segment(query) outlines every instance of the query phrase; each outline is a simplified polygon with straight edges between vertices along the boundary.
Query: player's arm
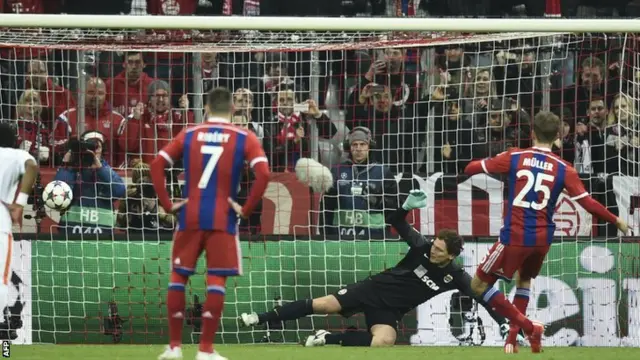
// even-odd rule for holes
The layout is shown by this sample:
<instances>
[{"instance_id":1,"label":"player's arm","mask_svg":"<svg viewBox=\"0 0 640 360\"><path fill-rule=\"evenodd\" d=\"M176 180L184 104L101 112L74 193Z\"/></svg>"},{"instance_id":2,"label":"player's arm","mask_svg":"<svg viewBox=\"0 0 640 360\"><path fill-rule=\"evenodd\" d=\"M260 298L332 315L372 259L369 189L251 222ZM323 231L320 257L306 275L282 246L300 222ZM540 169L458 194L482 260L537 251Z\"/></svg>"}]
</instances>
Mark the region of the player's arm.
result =
<instances>
[{"instance_id":1,"label":"player's arm","mask_svg":"<svg viewBox=\"0 0 640 360\"><path fill-rule=\"evenodd\" d=\"M245 158L254 172L255 176L255 180L252 185L247 199L241 209L238 208L238 204L232 199L230 199L231 204L237 212L239 216L246 218L250 215L259 203L263 196L268 184L270 176L270 172L267 159L263 149L257 137L253 132L248 132L247 139L245 146Z\"/></svg>"},{"instance_id":2,"label":"player's arm","mask_svg":"<svg viewBox=\"0 0 640 360\"><path fill-rule=\"evenodd\" d=\"M481 173L492 174L501 174L506 173L510 170L511 154L509 151L506 151L492 158L488 158L480 160L475 160L469 163L464 170L465 174L470 176Z\"/></svg>"},{"instance_id":3,"label":"player's arm","mask_svg":"<svg viewBox=\"0 0 640 360\"><path fill-rule=\"evenodd\" d=\"M38 173L38 165L34 158L25 151L23 163L21 165L20 171L22 178L19 192L13 204L7 205L9 209L12 221L21 226L22 220L23 208L27 205L29 196L37 179Z\"/></svg>"},{"instance_id":4,"label":"player's arm","mask_svg":"<svg viewBox=\"0 0 640 360\"><path fill-rule=\"evenodd\" d=\"M38 172L38 167L37 163L34 158L29 154L28 157L24 162L24 170L22 178L20 187L20 191L16 199L15 204L19 205L23 207L27 204L28 197L32 190L37 178Z\"/></svg>"},{"instance_id":5,"label":"player's arm","mask_svg":"<svg viewBox=\"0 0 640 360\"><path fill-rule=\"evenodd\" d=\"M600 203L591 197L589 193L585 189L584 185L577 172L573 167L567 165L565 180L565 188L570 196L571 200L575 201L587 211L597 217L610 223L616 224L620 230L626 233L626 224L622 219L617 217L607 209Z\"/></svg>"},{"instance_id":6,"label":"player's arm","mask_svg":"<svg viewBox=\"0 0 640 360\"><path fill-rule=\"evenodd\" d=\"M150 173L155 191L158 197L159 202L162 207L167 213L175 212L174 205L171 200L168 192L166 188L165 169L172 166L182 155L185 136L185 131L183 131L159 152L157 157L153 160L150 166Z\"/></svg>"},{"instance_id":7,"label":"player's arm","mask_svg":"<svg viewBox=\"0 0 640 360\"><path fill-rule=\"evenodd\" d=\"M403 240L411 247L422 247L428 245L429 241L422 236L416 229L407 222L406 217L409 212L401 207L397 209L391 217L391 224L396 231Z\"/></svg>"},{"instance_id":8,"label":"player's arm","mask_svg":"<svg viewBox=\"0 0 640 360\"><path fill-rule=\"evenodd\" d=\"M507 320L502 316L493 310L491 306L482 299L477 297L471 288L471 277L466 271L462 270L454 275L454 279L456 282L458 290L462 293L474 299L487 310L490 316L500 325L506 324Z\"/></svg>"},{"instance_id":9,"label":"player's arm","mask_svg":"<svg viewBox=\"0 0 640 360\"><path fill-rule=\"evenodd\" d=\"M423 237L416 229L407 222L406 218L410 210L421 208L426 206L426 194L421 190L411 190L409 195L402 206L403 207L398 208L390 218L391 225L394 227L402 239L412 247L423 247L431 244L431 242Z\"/></svg>"}]
</instances>

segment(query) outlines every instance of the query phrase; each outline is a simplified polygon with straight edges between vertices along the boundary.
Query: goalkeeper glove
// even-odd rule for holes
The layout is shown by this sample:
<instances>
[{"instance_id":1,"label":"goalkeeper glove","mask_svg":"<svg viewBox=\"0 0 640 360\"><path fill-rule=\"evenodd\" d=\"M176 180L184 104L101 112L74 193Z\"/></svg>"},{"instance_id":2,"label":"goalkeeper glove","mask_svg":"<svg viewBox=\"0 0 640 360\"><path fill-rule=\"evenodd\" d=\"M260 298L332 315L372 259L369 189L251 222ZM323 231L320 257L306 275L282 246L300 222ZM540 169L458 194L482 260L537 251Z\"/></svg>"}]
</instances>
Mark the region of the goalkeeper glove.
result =
<instances>
[{"instance_id":1,"label":"goalkeeper glove","mask_svg":"<svg viewBox=\"0 0 640 360\"><path fill-rule=\"evenodd\" d=\"M422 190L411 190L407 198L402 206L403 209L407 211L419 208L423 208L427 206L426 193Z\"/></svg>"}]
</instances>

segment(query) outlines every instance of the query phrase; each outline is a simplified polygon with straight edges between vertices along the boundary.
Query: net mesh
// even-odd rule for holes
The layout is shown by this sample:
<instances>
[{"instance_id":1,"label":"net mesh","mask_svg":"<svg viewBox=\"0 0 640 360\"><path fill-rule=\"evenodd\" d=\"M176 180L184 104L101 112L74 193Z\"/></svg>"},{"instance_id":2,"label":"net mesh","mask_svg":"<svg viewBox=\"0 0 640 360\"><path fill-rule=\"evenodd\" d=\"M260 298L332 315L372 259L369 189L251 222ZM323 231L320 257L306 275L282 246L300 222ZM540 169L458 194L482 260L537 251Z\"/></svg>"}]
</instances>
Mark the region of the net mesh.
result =
<instances>
[{"instance_id":1,"label":"net mesh","mask_svg":"<svg viewBox=\"0 0 640 360\"><path fill-rule=\"evenodd\" d=\"M350 150L342 145L351 128L368 126L375 144L368 155L388 168L396 185L375 194L390 197L418 187L429 193L429 207L411 214L409 221L425 235L449 227L470 238L461 259L472 274L501 227L507 188L500 180L480 175L469 178L460 175L467 162L531 143L531 119L539 109L551 109L561 115L566 127L556 152L577 166L586 185L598 200L630 220L638 232L637 92L638 56L631 36L616 34L543 34L523 33L477 34L373 32L277 32L113 31L82 29L5 29L0 32L1 119L16 124L21 147L32 152L42 165L40 187L57 178L69 182L74 191L74 205L64 214L45 207L37 190L24 223L14 280L14 317L23 319L17 341L68 343L158 343L166 341L165 299L169 270L170 241L174 218L159 213L145 164L187 124L203 121L203 93L220 85L234 90L235 121L244 123L261 138L274 174L258 213L240 226L245 276L229 279L219 343L295 342L317 329L338 330L367 327L363 317L317 316L250 329L239 328L236 319L241 312L265 311L291 300L323 296L395 264L407 250L391 230L376 226L381 209L393 202L362 202L356 212L339 201L335 206L295 178L294 166L300 158L313 157L329 168L345 160ZM540 277L535 282L529 314L551 328L546 345L640 345L638 305L640 251L637 244L620 240L612 228L594 222L579 205L564 196L557 205L558 243L552 247ZM502 341L496 324L481 307L457 293L445 293L406 315L399 326L399 342L426 345L499 345ZM103 158L115 171L107 177L59 172L69 138L96 129L105 135ZM186 341L198 341L199 318L206 288L202 265L189 282ZM184 179L178 169L167 174L172 197L179 198ZM370 184L351 180L352 174L336 172L337 179L372 192ZM240 192L245 196L252 179L247 172ZM506 292L516 291L509 285L501 284Z\"/></svg>"}]
</instances>

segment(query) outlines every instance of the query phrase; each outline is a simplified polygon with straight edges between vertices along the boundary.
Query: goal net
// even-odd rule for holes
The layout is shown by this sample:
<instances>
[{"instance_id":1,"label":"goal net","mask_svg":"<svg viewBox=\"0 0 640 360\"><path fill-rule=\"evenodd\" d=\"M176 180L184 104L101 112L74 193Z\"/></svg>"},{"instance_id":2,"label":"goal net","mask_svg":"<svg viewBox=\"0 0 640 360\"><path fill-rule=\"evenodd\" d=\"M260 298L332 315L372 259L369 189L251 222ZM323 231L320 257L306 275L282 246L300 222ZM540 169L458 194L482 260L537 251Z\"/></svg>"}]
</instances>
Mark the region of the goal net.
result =
<instances>
[{"instance_id":1,"label":"goal net","mask_svg":"<svg viewBox=\"0 0 640 360\"><path fill-rule=\"evenodd\" d=\"M406 246L384 223L383 210L391 210L413 188L427 191L429 207L410 214L409 220L422 234L433 235L442 228L453 228L468 239L460 260L471 274L498 235L509 188L501 179L483 175L465 177L461 172L470 160L492 156L510 148L531 146L532 117L538 110L555 110L565 124L556 153L575 165L587 189L602 203L628 220L636 233L640 231L638 111L640 62L633 34L415 31L281 31L239 30L219 31L180 29L156 19L155 30L23 27L0 30L0 108L2 120L16 125L20 147L31 152L41 163L41 176L14 247L13 273L6 336L22 343L165 343L167 335L165 302L174 217L159 212L146 164L187 124L204 121L203 94L220 85L234 91L234 120L260 136L274 173L258 213L239 225L245 275L229 279L218 343L294 343L319 329L334 331L367 328L363 317L316 316L249 329L239 328L236 318L241 312L265 311L289 301L335 293L341 287L393 266L406 253ZM557 238L534 285L528 313L547 325L545 345L640 346L640 250L637 243L623 239L609 226L597 222L566 195L556 205ZM398 326L398 342L419 345L501 345L498 326L478 304L456 292L447 292L409 312ZM313 158L330 168L354 158L349 132L362 125L372 133L368 161L382 163L392 176L383 179L366 168L343 166L335 174L337 198L317 192L296 179L295 166L300 158ZM201 307L207 293L202 263L188 285L185 342L198 341ZM63 213L45 207L41 189L55 179L73 187L73 204ZM65 156L70 147L95 146L96 135L102 143L99 167L91 156ZM172 197L179 198L184 180L178 164L166 174ZM245 197L253 178L244 172L239 198ZM69 141L89 133L85 146ZM497 284L513 297L513 284ZM139 17L126 26L138 26Z\"/></svg>"}]
</instances>

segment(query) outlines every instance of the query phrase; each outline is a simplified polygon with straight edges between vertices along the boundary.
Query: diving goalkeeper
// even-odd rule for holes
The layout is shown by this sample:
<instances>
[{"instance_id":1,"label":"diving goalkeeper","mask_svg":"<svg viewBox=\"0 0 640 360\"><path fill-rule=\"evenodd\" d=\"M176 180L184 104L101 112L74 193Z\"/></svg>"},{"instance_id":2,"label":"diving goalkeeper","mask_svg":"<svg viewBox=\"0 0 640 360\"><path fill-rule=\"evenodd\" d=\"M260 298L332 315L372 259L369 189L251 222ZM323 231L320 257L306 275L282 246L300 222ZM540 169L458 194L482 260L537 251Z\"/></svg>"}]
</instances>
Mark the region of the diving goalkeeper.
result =
<instances>
[{"instance_id":1,"label":"diving goalkeeper","mask_svg":"<svg viewBox=\"0 0 640 360\"><path fill-rule=\"evenodd\" d=\"M428 239L416 231L405 219L409 210L426 207L426 194L420 190L412 190L403 205L393 215L391 224L409 245L410 249L403 259L394 267L356 283L348 285L333 294L314 299L297 300L265 313L242 313L239 320L244 326L254 326L269 322L293 320L312 314L340 314L346 318L363 311L369 332L348 332L332 334L324 330L318 330L315 335L309 336L306 341L305 346L321 346L327 344L339 344L343 346L392 346L396 340L396 331L398 323L407 312L441 293L457 289L462 293L475 298L470 286L471 276L454 260L463 249L463 241L454 230L441 230L435 239ZM500 325L503 338L508 333L509 327L504 318L497 314L482 300L476 299Z\"/></svg>"}]
</instances>

